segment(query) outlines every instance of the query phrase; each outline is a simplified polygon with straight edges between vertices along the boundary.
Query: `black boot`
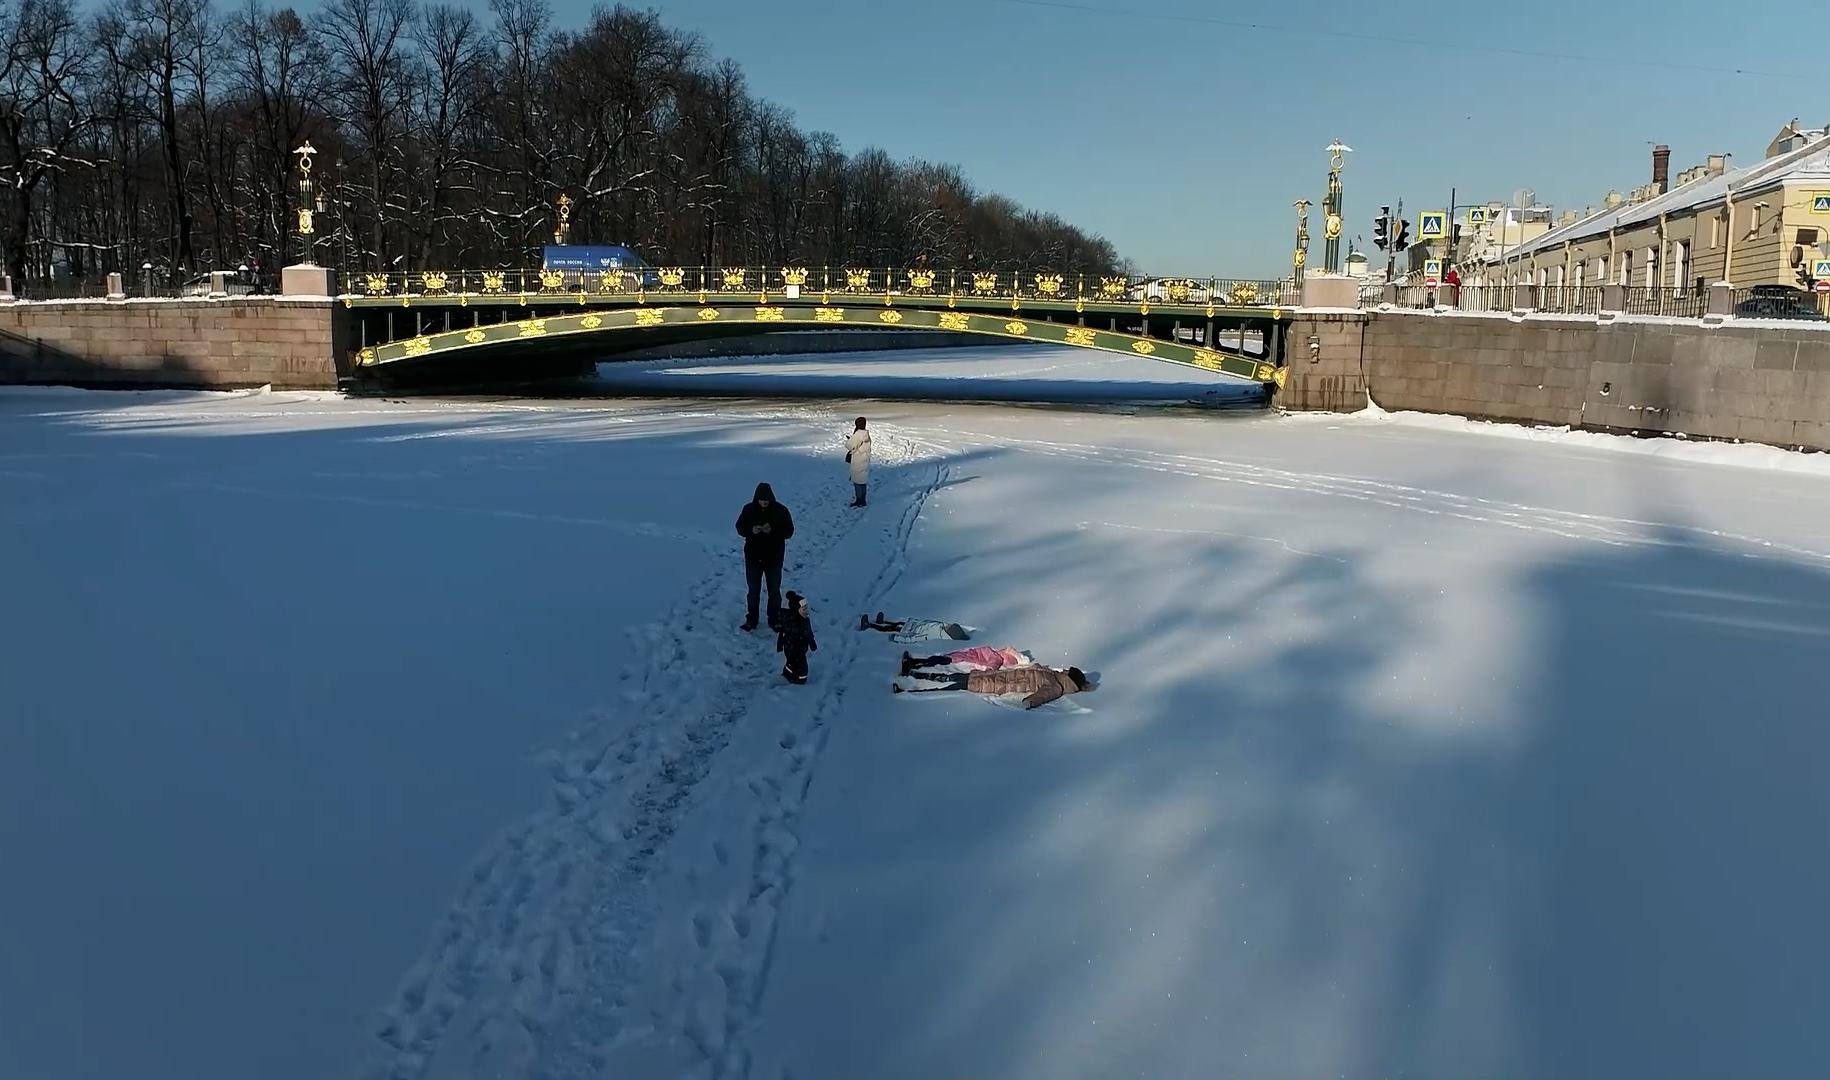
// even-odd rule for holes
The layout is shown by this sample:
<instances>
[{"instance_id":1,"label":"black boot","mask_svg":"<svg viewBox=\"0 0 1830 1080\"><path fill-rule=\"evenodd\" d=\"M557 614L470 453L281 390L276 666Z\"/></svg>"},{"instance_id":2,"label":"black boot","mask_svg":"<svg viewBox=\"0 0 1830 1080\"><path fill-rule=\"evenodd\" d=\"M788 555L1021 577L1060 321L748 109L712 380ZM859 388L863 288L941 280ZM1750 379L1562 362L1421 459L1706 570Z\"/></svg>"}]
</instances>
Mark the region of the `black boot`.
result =
<instances>
[{"instance_id":1,"label":"black boot","mask_svg":"<svg viewBox=\"0 0 1830 1080\"><path fill-rule=\"evenodd\" d=\"M858 628L861 631L866 631L871 627L867 616L861 614L860 616Z\"/></svg>"},{"instance_id":2,"label":"black boot","mask_svg":"<svg viewBox=\"0 0 1830 1080\"><path fill-rule=\"evenodd\" d=\"M749 633L754 631L758 627L756 616L752 615L747 617L740 627L740 631L744 633Z\"/></svg>"}]
</instances>

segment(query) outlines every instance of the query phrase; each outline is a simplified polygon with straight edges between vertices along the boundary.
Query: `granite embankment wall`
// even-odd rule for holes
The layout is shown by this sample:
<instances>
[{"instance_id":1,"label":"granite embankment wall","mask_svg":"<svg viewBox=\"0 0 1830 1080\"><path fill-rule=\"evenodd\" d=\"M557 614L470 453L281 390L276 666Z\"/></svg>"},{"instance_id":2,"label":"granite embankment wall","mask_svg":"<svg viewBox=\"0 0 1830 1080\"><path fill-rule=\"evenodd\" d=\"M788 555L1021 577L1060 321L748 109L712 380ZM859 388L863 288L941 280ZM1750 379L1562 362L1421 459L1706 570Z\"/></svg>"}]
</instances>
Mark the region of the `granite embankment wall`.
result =
<instances>
[{"instance_id":1,"label":"granite embankment wall","mask_svg":"<svg viewBox=\"0 0 1830 1080\"><path fill-rule=\"evenodd\" d=\"M48 384L111 387L234 388L266 385L290 389L335 389L341 363L346 363L350 345L343 310L327 299L259 298L175 300L158 299L19 302L0 305L0 384Z\"/></svg>"},{"instance_id":2,"label":"granite embankment wall","mask_svg":"<svg viewBox=\"0 0 1830 1080\"><path fill-rule=\"evenodd\" d=\"M1726 322L1720 325L1654 319L1370 312L1365 314L1299 315L1291 341L1291 370L1282 400L1285 408L1348 411L1372 402L1389 411L1409 410L1612 432L1665 433L1811 449L1830 449L1830 328Z\"/></svg>"}]
</instances>

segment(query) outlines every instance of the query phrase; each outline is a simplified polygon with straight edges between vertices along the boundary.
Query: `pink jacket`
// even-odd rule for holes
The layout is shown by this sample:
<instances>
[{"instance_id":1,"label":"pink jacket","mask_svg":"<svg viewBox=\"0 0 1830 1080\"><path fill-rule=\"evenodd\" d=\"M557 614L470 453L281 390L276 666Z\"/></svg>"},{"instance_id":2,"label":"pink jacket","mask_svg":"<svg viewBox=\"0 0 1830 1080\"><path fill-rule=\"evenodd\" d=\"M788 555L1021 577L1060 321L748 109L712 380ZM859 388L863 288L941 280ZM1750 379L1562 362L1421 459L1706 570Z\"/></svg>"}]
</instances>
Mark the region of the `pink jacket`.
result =
<instances>
[{"instance_id":1,"label":"pink jacket","mask_svg":"<svg viewBox=\"0 0 1830 1080\"><path fill-rule=\"evenodd\" d=\"M980 670L993 670L1024 665L1025 661L1014 649L1007 647L977 646L949 653L949 658L954 664L967 665Z\"/></svg>"}]
</instances>

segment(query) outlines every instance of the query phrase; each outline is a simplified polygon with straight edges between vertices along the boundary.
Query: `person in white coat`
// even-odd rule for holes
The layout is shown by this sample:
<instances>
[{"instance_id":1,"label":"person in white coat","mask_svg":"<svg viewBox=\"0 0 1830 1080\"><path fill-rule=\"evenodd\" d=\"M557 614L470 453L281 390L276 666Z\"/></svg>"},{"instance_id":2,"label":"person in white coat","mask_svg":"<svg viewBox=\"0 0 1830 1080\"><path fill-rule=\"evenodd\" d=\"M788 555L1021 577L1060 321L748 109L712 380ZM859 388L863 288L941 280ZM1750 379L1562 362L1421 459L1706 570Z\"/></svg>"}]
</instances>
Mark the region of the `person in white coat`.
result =
<instances>
[{"instance_id":1,"label":"person in white coat","mask_svg":"<svg viewBox=\"0 0 1830 1080\"><path fill-rule=\"evenodd\" d=\"M851 507L864 507L866 503L867 488L871 458L871 438L867 428L866 417L857 417L854 429L848 436L846 446L846 460L849 465L850 478L854 488L855 496Z\"/></svg>"}]
</instances>

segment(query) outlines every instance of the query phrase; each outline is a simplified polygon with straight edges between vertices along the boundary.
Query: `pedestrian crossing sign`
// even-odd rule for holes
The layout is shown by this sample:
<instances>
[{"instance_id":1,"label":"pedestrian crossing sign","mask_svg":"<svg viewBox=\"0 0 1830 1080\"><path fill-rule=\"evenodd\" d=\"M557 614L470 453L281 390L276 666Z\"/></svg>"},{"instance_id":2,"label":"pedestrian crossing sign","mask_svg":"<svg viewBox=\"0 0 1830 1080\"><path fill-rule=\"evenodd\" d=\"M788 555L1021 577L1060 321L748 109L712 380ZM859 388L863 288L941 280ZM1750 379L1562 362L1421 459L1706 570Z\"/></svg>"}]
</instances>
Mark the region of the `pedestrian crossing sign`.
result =
<instances>
[{"instance_id":1,"label":"pedestrian crossing sign","mask_svg":"<svg viewBox=\"0 0 1830 1080\"><path fill-rule=\"evenodd\" d=\"M1469 209L1469 222L1473 225L1482 225L1486 223L1488 219L1488 211L1486 207L1474 207Z\"/></svg>"},{"instance_id":2,"label":"pedestrian crossing sign","mask_svg":"<svg viewBox=\"0 0 1830 1080\"><path fill-rule=\"evenodd\" d=\"M1830 259L1813 259L1811 275L1814 280L1830 280Z\"/></svg>"},{"instance_id":3,"label":"pedestrian crossing sign","mask_svg":"<svg viewBox=\"0 0 1830 1080\"><path fill-rule=\"evenodd\" d=\"M1442 211L1428 211L1420 213L1418 234L1422 240L1440 239L1446 236L1446 214Z\"/></svg>"},{"instance_id":4,"label":"pedestrian crossing sign","mask_svg":"<svg viewBox=\"0 0 1830 1080\"><path fill-rule=\"evenodd\" d=\"M1812 196L1812 214L1830 214L1830 192L1814 192Z\"/></svg>"}]
</instances>

